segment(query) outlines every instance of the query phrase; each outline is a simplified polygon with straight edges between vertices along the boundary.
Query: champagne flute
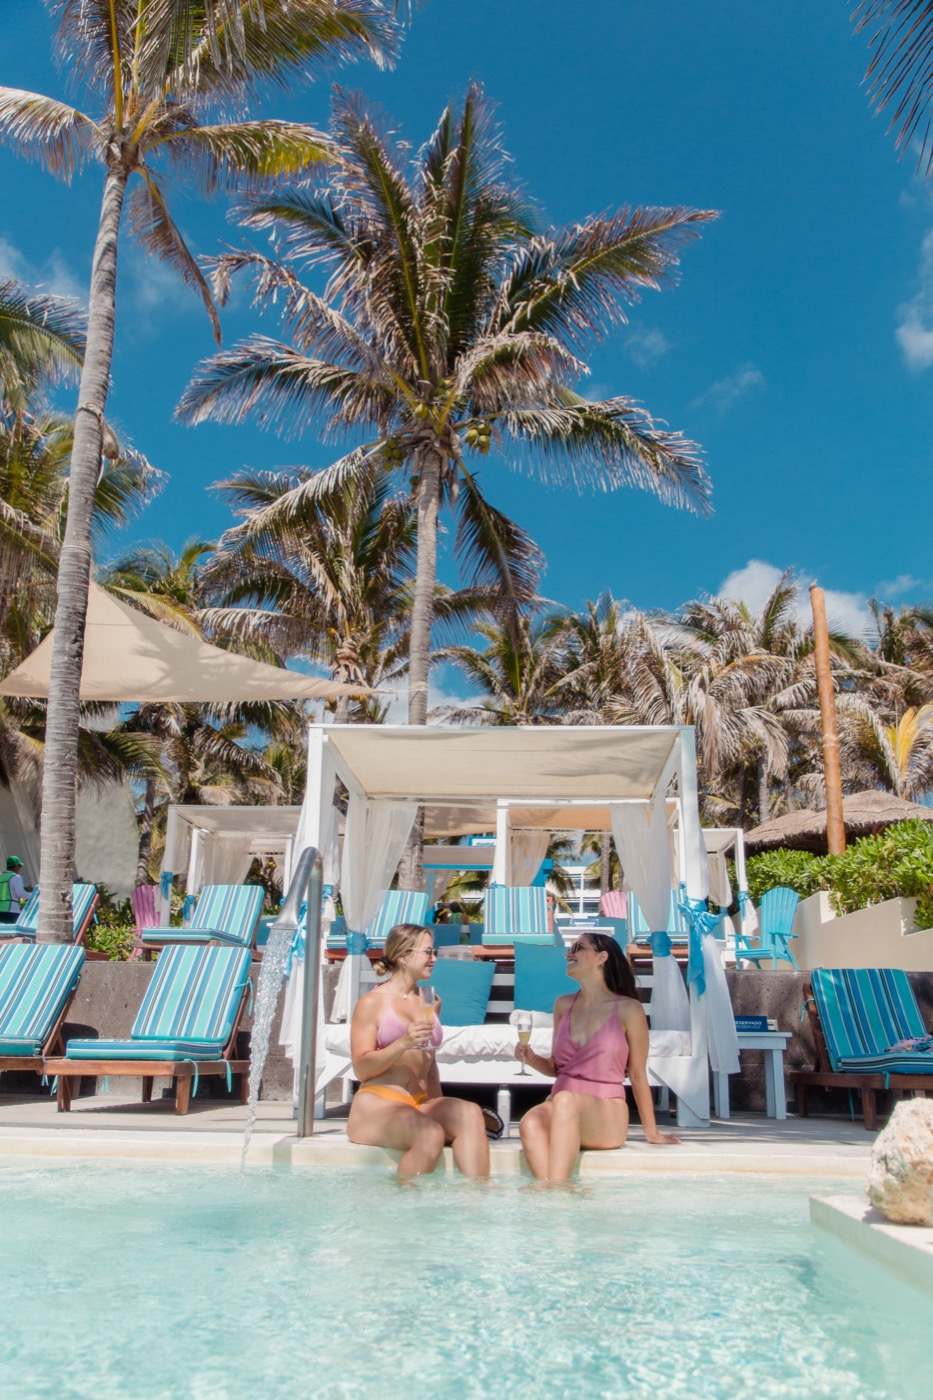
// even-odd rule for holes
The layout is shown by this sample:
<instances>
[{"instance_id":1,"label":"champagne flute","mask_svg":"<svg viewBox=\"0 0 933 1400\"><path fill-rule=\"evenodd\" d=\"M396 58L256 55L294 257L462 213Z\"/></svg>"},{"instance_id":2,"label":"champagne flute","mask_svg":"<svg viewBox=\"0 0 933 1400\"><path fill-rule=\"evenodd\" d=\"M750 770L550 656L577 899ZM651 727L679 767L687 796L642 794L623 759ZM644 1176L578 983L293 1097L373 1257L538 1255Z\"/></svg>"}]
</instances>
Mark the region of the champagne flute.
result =
<instances>
[{"instance_id":1,"label":"champagne flute","mask_svg":"<svg viewBox=\"0 0 933 1400\"><path fill-rule=\"evenodd\" d=\"M530 1012L520 1012L516 1014L514 1022L519 1043L526 1046L530 1043L533 1019ZM527 1076L526 1062L522 1060L518 1075Z\"/></svg>"},{"instance_id":2,"label":"champagne flute","mask_svg":"<svg viewBox=\"0 0 933 1400\"><path fill-rule=\"evenodd\" d=\"M420 994L423 1006L422 1012L419 1018L420 1022L428 1027L433 1035L435 1015L436 992L433 986L429 984L425 984L420 987ZM434 1051L433 1046L430 1042L424 1048L424 1053L433 1055Z\"/></svg>"}]
</instances>

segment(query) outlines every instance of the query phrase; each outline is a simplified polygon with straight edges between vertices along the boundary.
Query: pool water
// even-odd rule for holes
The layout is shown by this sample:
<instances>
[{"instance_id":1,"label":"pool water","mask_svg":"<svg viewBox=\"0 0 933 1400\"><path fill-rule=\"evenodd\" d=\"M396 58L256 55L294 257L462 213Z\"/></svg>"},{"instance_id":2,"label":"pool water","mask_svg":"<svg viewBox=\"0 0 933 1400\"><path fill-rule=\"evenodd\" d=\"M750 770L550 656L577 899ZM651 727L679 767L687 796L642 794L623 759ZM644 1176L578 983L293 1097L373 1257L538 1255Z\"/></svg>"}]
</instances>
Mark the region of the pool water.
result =
<instances>
[{"instance_id":1,"label":"pool water","mask_svg":"<svg viewBox=\"0 0 933 1400\"><path fill-rule=\"evenodd\" d=\"M406 1396L912 1397L933 1395L928 1345L933 1306L814 1232L808 1221L807 1188L770 1179L631 1178L600 1181L575 1193L541 1194L513 1181L484 1187L442 1178L404 1189L379 1172L146 1169L89 1165L34 1169L17 1165L0 1170L0 1231L5 1303L0 1340L0 1396L226 1400L231 1397Z\"/></svg>"}]
</instances>

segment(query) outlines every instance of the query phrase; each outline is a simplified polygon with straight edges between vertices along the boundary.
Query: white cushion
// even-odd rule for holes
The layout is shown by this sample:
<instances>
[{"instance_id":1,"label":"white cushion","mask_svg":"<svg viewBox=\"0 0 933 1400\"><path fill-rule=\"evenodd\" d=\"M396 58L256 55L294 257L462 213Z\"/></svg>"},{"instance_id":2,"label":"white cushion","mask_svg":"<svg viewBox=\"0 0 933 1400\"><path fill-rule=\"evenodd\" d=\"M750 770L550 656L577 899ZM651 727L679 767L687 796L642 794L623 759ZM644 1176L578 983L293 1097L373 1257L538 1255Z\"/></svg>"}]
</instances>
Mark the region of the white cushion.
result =
<instances>
[{"instance_id":1,"label":"white cushion","mask_svg":"<svg viewBox=\"0 0 933 1400\"><path fill-rule=\"evenodd\" d=\"M465 1062L492 1061L514 1063L515 1029L509 1023L487 1023L482 1025L445 1028L443 1044L437 1049L436 1056L439 1065ZM652 1031L649 1036L649 1059L690 1055L690 1033L683 1031ZM345 1024L327 1024L325 1042L328 1052L350 1058L349 1027ZM531 1046L539 1055L550 1055L552 1035L550 1026L539 1026L532 1029Z\"/></svg>"}]
</instances>

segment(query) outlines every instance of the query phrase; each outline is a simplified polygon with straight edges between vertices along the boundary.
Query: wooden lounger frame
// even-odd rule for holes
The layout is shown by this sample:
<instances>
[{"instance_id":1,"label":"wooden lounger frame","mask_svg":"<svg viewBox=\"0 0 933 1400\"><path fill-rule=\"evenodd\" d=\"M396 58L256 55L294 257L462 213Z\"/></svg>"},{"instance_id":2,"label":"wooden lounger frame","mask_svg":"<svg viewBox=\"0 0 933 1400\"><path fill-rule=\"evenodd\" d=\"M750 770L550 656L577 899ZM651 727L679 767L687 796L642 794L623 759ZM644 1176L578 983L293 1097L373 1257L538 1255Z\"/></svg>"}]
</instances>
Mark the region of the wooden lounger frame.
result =
<instances>
[{"instance_id":1,"label":"wooden lounger frame","mask_svg":"<svg viewBox=\"0 0 933 1400\"><path fill-rule=\"evenodd\" d=\"M187 1114L190 1106L192 1081L196 1070L199 1078L226 1075L228 1071L241 1076L240 1102L247 1103L250 1060L233 1059L240 1024L248 998L248 982L244 987L230 1036L219 1060L181 1062L177 1061L124 1059L86 1059L50 1058L42 1060L41 1067L47 1075L57 1077L57 1107L59 1112L69 1112L74 1094L73 1080L85 1077L130 1077L142 1079L142 1103L151 1103L155 1078L168 1078L174 1082L176 1094L175 1114Z\"/></svg>"},{"instance_id":2,"label":"wooden lounger frame","mask_svg":"<svg viewBox=\"0 0 933 1400\"><path fill-rule=\"evenodd\" d=\"M832 1071L825 1039L810 981L808 977L804 983L805 1004L817 1051L817 1069L810 1071L791 1071L789 1078L795 1089L797 1115L801 1117L808 1117L808 1092L810 1087L847 1088L860 1090L863 1124L867 1131L875 1131L878 1125L877 1093L890 1091L896 1098L906 1092L921 1092L926 1095L933 1094L933 1076L903 1074L893 1070L889 1073L887 1091L884 1076L881 1072Z\"/></svg>"}]
</instances>

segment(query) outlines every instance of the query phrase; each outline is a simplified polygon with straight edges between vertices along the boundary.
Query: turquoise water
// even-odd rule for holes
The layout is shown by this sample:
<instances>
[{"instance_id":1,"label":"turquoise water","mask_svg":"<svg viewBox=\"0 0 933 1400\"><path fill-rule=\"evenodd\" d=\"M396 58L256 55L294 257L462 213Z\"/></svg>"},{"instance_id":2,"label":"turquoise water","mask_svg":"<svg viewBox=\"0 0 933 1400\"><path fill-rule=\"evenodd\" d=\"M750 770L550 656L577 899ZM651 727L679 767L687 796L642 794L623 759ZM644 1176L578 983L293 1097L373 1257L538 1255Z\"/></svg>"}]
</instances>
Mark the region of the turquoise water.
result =
<instances>
[{"instance_id":1,"label":"turquoise water","mask_svg":"<svg viewBox=\"0 0 933 1400\"><path fill-rule=\"evenodd\" d=\"M805 1188L764 1179L618 1179L594 1184L575 1194L540 1194L511 1182L482 1187L441 1179L403 1190L382 1174L124 1168L111 1166L0 1169L0 1256L6 1285L0 1343L0 1396L222 1400L245 1397L441 1396L882 1397L933 1396L929 1348L933 1308L810 1229Z\"/></svg>"}]
</instances>

